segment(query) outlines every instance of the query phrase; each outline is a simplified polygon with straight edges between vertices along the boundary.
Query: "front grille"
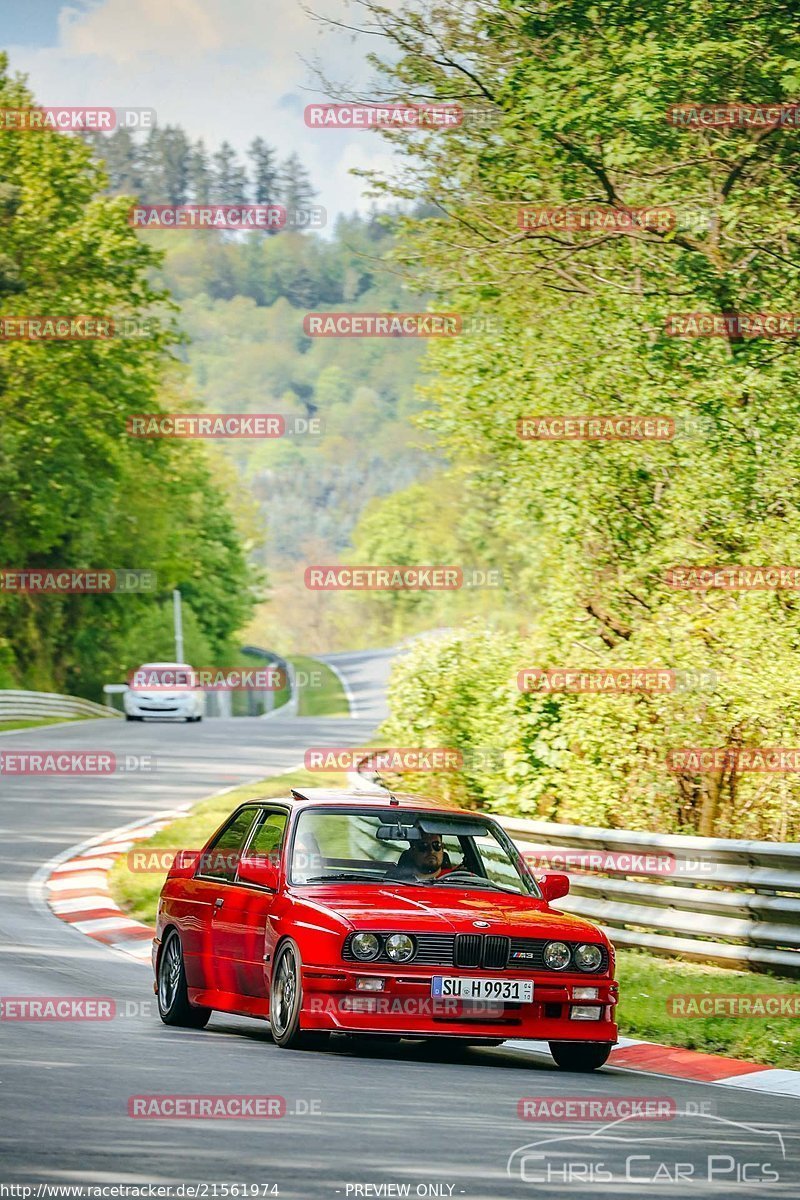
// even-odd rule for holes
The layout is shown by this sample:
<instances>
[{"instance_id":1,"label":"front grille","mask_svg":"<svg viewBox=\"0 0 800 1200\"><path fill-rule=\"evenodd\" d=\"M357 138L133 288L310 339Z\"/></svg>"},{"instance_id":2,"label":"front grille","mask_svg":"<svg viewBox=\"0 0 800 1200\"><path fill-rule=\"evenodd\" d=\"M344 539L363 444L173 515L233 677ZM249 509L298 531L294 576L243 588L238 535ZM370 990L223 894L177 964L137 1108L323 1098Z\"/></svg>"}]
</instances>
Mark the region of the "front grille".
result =
<instances>
[{"instance_id":1,"label":"front grille","mask_svg":"<svg viewBox=\"0 0 800 1200\"><path fill-rule=\"evenodd\" d=\"M543 956L544 948L551 939L513 938L498 935L417 933L409 932L418 949L407 965L495 969L515 969L546 972L554 977L559 975L545 966ZM360 962L351 951L350 946L353 934L348 934L342 952L343 959L350 962ZM587 976L604 974L609 969L608 955L605 947L601 947L603 958L598 972L586 972ZM382 954L370 962L378 965L392 961ZM398 929L375 931L383 939ZM566 973L572 972L575 968L567 967ZM577 943L567 942L571 947Z\"/></svg>"},{"instance_id":2,"label":"front grille","mask_svg":"<svg viewBox=\"0 0 800 1200\"><path fill-rule=\"evenodd\" d=\"M544 963L543 952L545 947L551 939L511 938L510 943L510 949L508 967L526 970L543 971L551 970ZM601 965L596 972L586 972L586 975L601 974L608 970L608 955L605 947L601 945L602 960ZM577 970L570 966L565 969L567 973ZM572 949L578 943L566 942Z\"/></svg>"},{"instance_id":3,"label":"front grille","mask_svg":"<svg viewBox=\"0 0 800 1200\"><path fill-rule=\"evenodd\" d=\"M453 961L455 936L448 934L412 934L417 947L416 953L411 961L419 965L450 965Z\"/></svg>"},{"instance_id":4,"label":"front grille","mask_svg":"<svg viewBox=\"0 0 800 1200\"><path fill-rule=\"evenodd\" d=\"M410 933L417 947L414 957L408 962L418 965L441 966L452 966L454 959L454 935L448 934ZM346 961L361 962L352 952L350 945L353 934L348 934L343 949L343 957ZM373 963L381 963L392 962L382 953L375 959L369 960ZM384 938L399 930L375 931L379 937Z\"/></svg>"},{"instance_id":5,"label":"front grille","mask_svg":"<svg viewBox=\"0 0 800 1200\"><path fill-rule=\"evenodd\" d=\"M510 940L507 936L462 934L456 936L455 943L454 965L468 968L482 967L486 969L502 969L507 965Z\"/></svg>"},{"instance_id":6,"label":"front grille","mask_svg":"<svg viewBox=\"0 0 800 1200\"><path fill-rule=\"evenodd\" d=\"M501 969L507 966L511 938L504 936L487 935L484 940L483 957L483 967L490 969Z\"/></svg>"},{"instance_id":7,"label":"front grille","mask_svg":"<svg viewBox=\"0 0 800 1200\"><path fill-rule=\"evenodd\" d=\"M462 934L455 937L454 965L461 967L476 967L480 966L483 939L481 935Z\"/></svg>"}]
</instances>

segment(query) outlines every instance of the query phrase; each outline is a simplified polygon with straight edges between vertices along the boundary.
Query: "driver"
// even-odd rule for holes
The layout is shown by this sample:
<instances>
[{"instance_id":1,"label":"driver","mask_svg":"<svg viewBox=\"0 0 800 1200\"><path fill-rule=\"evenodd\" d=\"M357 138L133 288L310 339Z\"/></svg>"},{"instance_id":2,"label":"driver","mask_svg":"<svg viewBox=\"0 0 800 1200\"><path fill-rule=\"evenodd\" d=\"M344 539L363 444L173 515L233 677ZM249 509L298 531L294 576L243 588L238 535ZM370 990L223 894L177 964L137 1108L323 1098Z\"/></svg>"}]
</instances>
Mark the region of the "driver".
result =
<instances>
[{"instance_id":1,"label":"driver","mask_svg":"<svg viewBox=\"0 0 800 1200\"><path fill-rule=\"evenodd\" d=\"M449 855L445 849L441 835L422 833L420 837L411 841L409 848L402 853L391 875L413 877L422 880L434 880L456 869L452 864Z\"/></svg>"}]
</instances>

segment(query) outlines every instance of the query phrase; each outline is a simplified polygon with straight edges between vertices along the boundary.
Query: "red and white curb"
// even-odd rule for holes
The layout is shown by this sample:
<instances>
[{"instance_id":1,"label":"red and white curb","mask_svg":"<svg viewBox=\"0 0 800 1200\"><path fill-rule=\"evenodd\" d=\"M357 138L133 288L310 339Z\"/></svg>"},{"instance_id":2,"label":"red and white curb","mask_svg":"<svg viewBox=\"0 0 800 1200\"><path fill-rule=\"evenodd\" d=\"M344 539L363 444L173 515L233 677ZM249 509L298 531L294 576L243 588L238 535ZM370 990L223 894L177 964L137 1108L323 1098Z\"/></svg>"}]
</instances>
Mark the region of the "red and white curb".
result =
<instances>
[{"instance_id":1,"label":"red and white curb","mask_svg":"<svg viewBox=\"0 0 800 1200\"><path fill-rule=\"evenodd\" d=\"M607 1065L629 1071L694 1082L732 1087L758 1092L800 1097L800 1071L770 1068L761 1064L650 1042L621 1037L609 1058ZM505 1046L518 1050L523 1050L550 1057L547 1042L508 1041Z\"/></svg>"},{"instance_id":2,"label":"red and white curb","mask_svg":"<svg viewBox=\"0 0 800 1200\"><path fill-rule=\"evenodd\" d=\"M42 884L47 905L56 916L79 932L140 962L150 962L153 928L126 915L114 901L108 881L109 872L118 858L129 851L136 843L152 836L186 813L184 808L162 812L147 820L135 823L74 848L67 857L51 866Z\"/></svg>"},{"instance_id":3,"label":"red and white curb","mask_svg":"<svg viewBox=\"0 0 800 1200\"><path fill-rule=\"evenodd\" d=\"M49 909L78 932L140 963L150 963L153 928L126 916L112 898L107 877L117 858L185 814L194 802L189 802L183 807L158 813L149 819L133 823L75 847L65 855L49 864L31 883L43 889ZM624 1070L706 1084L714 1084L765 1093L800 1096L800 1071L772 1068L746 1061L622 1037L608 1059L608 1066ZM510 1040L505 1043L508 1048L550 1058L548 1043Z\"/></svg>"}]
</instances>

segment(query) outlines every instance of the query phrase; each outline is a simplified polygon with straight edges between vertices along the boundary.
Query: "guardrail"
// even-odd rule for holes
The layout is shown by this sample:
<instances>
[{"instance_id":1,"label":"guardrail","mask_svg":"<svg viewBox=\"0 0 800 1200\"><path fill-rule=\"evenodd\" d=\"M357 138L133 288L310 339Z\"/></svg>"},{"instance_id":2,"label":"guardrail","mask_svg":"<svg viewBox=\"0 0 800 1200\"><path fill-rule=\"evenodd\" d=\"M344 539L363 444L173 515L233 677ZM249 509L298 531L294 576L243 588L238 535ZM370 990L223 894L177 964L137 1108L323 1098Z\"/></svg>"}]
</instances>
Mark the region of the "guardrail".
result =
<instances>
[{"instance_id":1,"label":"guardrail","mask_svg":"<svg viewBox=\"0 0 800 1200\"><path fill-rule=\"evenodd\" d=\"M557 906L603 925L616 944L691 959L800 977L800 846L769 842L660 835L654 833L568 825L501 817L500 821L535 870L564 869L570 876L571 891Z\"/></svg>"},{"instance_id":2,"label":"guardrail","mask_svg":"<svg viewBox=\"0 0 800 1200\"><path fill-rule=\"evenodd\" d=\"M38 718L80 716L95 717L115 717L120 716L115 710L83 698L53 693L16 690L0 690L0 722Z\"/></svg>"},{"instance_id":3,"label":"guardrail","mask_svg":"<svg viewBox=\"0 0 800 1200\"><path fill-rule=\"evenodd\" d=\"M655 833L571 825L500 816L496 818L514 840L535 874L560 869L570 876L570 894L556 902L556 908L587 918L603 927L616 945L647 950L652 953L800 978L800 845L757 841L662 835ZM359 767L359 777L377 779L366 768L367 758Z\"/></svg>"}]
</instances>

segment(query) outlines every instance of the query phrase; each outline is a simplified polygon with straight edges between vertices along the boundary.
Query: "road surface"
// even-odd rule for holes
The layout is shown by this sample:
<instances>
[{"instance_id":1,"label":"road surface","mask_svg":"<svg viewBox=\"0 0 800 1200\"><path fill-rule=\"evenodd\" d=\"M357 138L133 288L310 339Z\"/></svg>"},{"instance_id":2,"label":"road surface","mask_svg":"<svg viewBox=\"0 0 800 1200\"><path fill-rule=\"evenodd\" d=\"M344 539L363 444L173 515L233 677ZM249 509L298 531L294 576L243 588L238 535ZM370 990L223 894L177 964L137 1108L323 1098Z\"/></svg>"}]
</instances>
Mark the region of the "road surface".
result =
<instances>
[{"instance_id":1,"label":"road surface","mask_svg":"<svg viewBox=\"0 0 800 1200\"><path fill-rule=\"evenodd\" d=\"M60 1185L170 1184L178 1196L177 1185L198 1184L200 1196L236 1195L227 1185L248 1185L247 1194L293 1198L390 1196L463 1197L676 1196L796 1196L800 1182L799 1101L607 1069L589 1077L557 1072L547 1060L515 1047L464 1050L454 1057L412 1044L370 1046L337 1037L328 1053L283 1051L273 1046L266 1024L217 1014L204 1032L167 1029L156 1017L149 969L108 950L60 922L44 909L31 882L47 861L87 838L228 786L297 766L309 745L362 744L383 713L387 654L331 657L350 686L359 715L355 720L275 717L178 725L94 721L5 735L0 747L94 749L155 756L157 770L104 778L49 779L0 776L0 967L3 996L113 996L121 1015L108 1022L1 1022L0 1179L5 1184ZM130 1096L236 1094L285 1096L287 1115L273 1120L144 1120L127 1115ZM521 1120L517 1108L524 1097L555 1100L582 1096L605 1102L612 1121L632 1097L659 1098L677 1113L669 1121L622 1121L596 1136L604 1124Z\"/></svg>"}]
</instances>

